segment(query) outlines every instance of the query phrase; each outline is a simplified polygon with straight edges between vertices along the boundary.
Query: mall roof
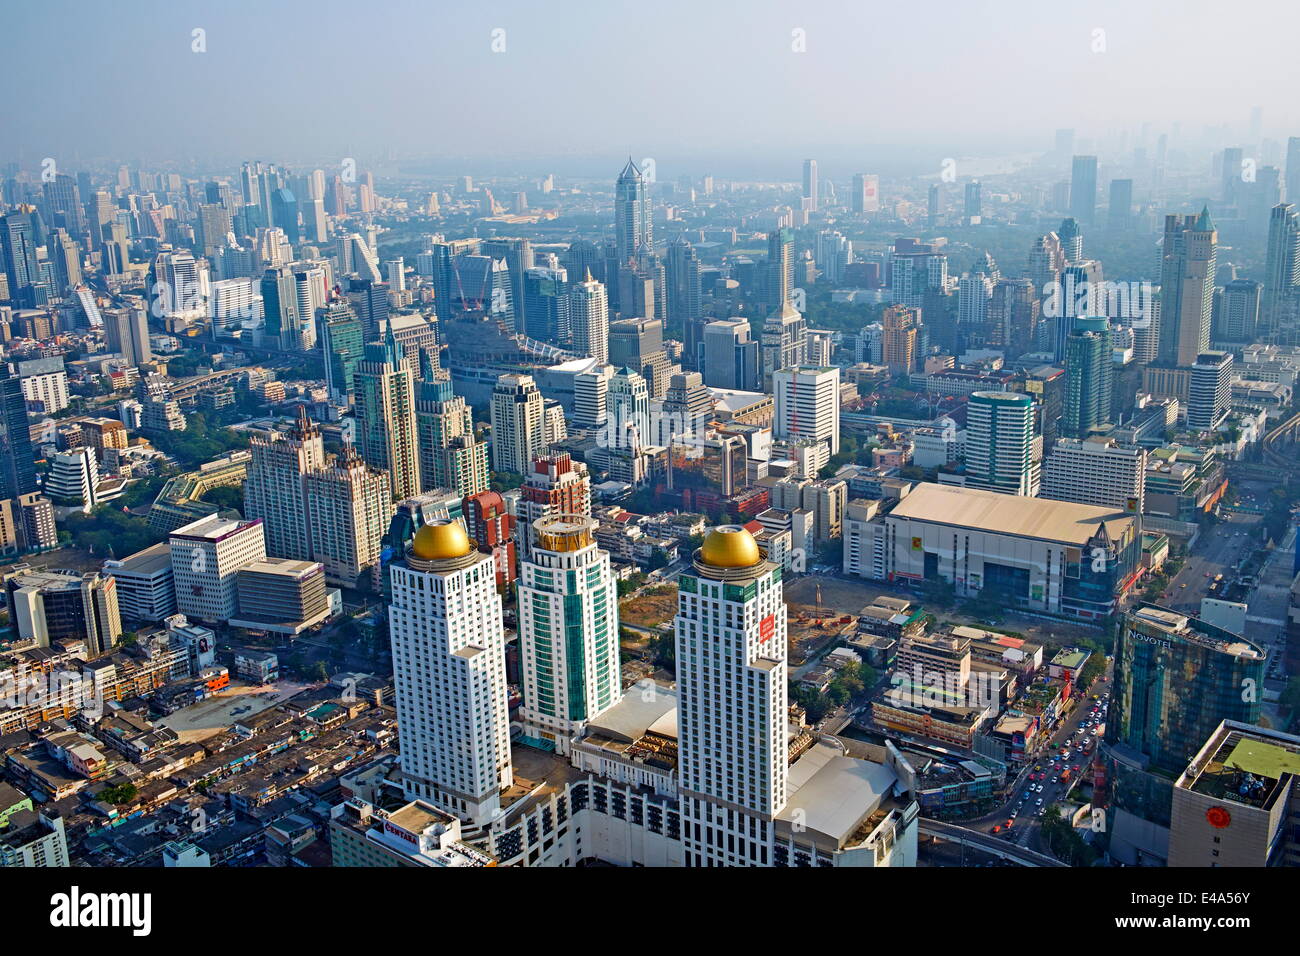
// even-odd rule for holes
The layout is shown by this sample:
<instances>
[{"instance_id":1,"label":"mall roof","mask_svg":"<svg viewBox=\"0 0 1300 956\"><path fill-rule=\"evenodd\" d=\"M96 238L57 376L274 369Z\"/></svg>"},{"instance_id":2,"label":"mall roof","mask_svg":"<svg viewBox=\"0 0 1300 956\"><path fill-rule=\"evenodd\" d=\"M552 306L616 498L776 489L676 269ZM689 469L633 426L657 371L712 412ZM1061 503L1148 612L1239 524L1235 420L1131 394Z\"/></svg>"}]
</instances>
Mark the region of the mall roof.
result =
<instances>
[{"instance_id":1,"label":"mall roof","mask_svg":"<svg viewBox=\"0 0 1300 956\"><path fill-rule=\"evenodd\" d=\"M1061 501L1004 494L975 489L929 483L918 483L907 497L901 500L888 516L1000 534L1083 546L1096 534L1098 526L1104 522L1111 537L1116 539L1132 522L1132 517L1114 509Z\"/></svg>"},{"instance_id":2,"label":"mall roof","mask_svg":"<svg viewBox=\"0 0 1300 956\"><path fill-rule=\"evenodd\" d=\"M797 820L809 830L822 833L842 846L892 792L898 781L895 771L888 766L844 755L837 746L820 743L801 756L789 768L789 797L778 819L791 823Z\"/></svg>"}]
</instances>

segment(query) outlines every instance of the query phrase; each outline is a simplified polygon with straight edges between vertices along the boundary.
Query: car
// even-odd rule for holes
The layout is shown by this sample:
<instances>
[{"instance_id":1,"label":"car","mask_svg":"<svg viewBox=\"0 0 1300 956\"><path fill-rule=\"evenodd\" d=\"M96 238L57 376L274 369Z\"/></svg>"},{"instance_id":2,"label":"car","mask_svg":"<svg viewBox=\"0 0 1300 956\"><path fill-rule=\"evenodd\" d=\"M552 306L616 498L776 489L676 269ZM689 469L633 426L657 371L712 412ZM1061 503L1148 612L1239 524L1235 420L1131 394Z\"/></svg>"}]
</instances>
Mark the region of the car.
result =
<instances>
[{"instance_id":1,"label":"car","mask_svg":"<svg viewBox=\"0 0 1300 956\"><path fill-rule=\"evenodd\" d=\"M1187 584L1182 582L1179 586L1180 589L1185 589L1187 588Z\"/></svg>"},{"instance_id":2,"label":"car","mask_svg":"<svg viewBox=\"0 0 1300 956\"><path fill-rule=\"evenodd\" d=\"M1043 802L1043 800L1041 797L1036 799L1036 805L1041 806Z\"/></svg>"},{"instance_id":3,"label":"car","mask_svg":"<svg viewBox=\"0 0 1300 956\"><path fill-rule=\"evenodd\" d=\"M1002 829L1001 825L996 825L991 828L990 833L995 834L1000 833Z\"/></svg>"}]
</instances>

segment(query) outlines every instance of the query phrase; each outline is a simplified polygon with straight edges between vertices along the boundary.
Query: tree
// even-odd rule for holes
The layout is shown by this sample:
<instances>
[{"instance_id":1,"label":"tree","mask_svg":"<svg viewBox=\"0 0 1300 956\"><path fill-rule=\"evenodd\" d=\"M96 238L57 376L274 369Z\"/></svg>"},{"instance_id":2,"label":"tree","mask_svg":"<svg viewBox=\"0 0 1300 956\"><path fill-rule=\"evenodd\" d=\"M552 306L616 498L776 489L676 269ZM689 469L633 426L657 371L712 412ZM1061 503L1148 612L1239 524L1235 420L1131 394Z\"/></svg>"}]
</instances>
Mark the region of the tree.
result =
<instances>
[{"instance_id":1,"label":"tree","mask_svg":"<svg viewBox=\"0 0 1300 956\"><path fill-rule=\"evenodd\" d=\"M331 676L329 670L324 661L317 660L314 670L315 679L322 682L328 682Z\"/></svg>"}]
</instances>

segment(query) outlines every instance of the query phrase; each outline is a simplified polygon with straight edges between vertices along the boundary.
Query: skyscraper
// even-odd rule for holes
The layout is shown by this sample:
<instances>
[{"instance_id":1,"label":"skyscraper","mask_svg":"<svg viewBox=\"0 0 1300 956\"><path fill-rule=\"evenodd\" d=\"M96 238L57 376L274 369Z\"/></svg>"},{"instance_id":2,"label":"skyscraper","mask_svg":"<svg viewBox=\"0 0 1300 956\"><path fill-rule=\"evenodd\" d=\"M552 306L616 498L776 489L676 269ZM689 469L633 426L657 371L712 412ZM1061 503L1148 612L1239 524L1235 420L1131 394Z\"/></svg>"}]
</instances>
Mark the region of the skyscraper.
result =
<instances>
[{"instance_id":1,"label":"skyscraper","mask_svg":"<svg viewBox=\"0 0 1300 956\"><path fill-rule=\"evenodd\" d=\"M357 364L364 355L364 334L362 324L356 313L346 302L336 301L317 312L319 331L318 337L321 347L327 387L332 398L344 402L353 389L353 376Z\"/></svg>"},{"instance_id":2,"label":"skyscraper","mask_svg":"<svg viewBox=\"0 0 1300 956\"><path fill-rule=\"evenodd\" d=\"M1207 431L1216 428L1228 411L1230 404L1233 360L1230 352L1211 351L1199 354L1192 366L1188 386L1187 425L1189 429Z\"/></svg>"},{"instance_id":3,"label":"skyscraper","mask_svg":"<svg viewBox=\"0 0 1300 956\"><path fill-rule=\"evenodd\" d=\"M12 499L39 490L24 394L20 378L12 373L8 362L0 362L0 500Z\"/></svg>"},{"instance_id":4,"label":"skyscraper","mask_svg":"<svg viewBox=\"0 0 1300 956\"><path fill-rule=\"evenodd\" d=\"M313 560L306 485L307 475L325 466L325 451L319 427L307 418L305 409L300 405L297 422L287 433L279 431L254 432L250 444L251 456L244 485L245 514L249 519L262 519L267 553L273 557L297 560Z\"/></svg>"},{"instance_id":5,"label":"skyscraper","mask_svg":"<svg viewBox=\"0 0 1300 956\"><path fill-rule=\"evenodd\" d=\"M1161 284L1161 299L1157 356L1160 362L1179 367L1189 367L1195 363L1197 355L1208 349L1213 306L1214 281L1217 262L1216 252L1217 234L1208 209L1204 208L1199 216L1167 215L1164 230Z\"/></svg>"},{"instance_id":6,"label":"skyscraper","mask_svg":"<svg viewBox=\"0 0 1300 956\"><path fill-rule=\"evenodd\" d=\"M560 514L541 518L530 526L533 537L529 557L521 562L518 586L520 652L524 701L520 715L524 736L567 754L569 741L592 719L622 699L617 584L612 571L609 554L598 547L593 536L598 522L585 516Z\"/></svg>"},{"instance_id":7,"label":"skyscraper","mask_svg":"<svg viewBox=\"0 0 1300 956\"><path fill-rule=\"evenodd\" d=\"M1083 259L1083 233L1076 218L1070 217L1063 220L1056 234L1058 236L1065 265L1072 265L1080 263Z\"/></svg>"},{"instance_id":8,"label":"skyscraper","mask_svg":"<svg viewBox=\"0 0 1300 956\"><path fill-rule=\"evenodd\" d=\"M615 232L617 256L620 266L639 256L653 255L653 226L648 185L641 171L630 158L616 181L615 209Z\"/></svg>"},{"instance_id":9,"label":"skyscraper","mask_svg":"<svg viewBox=\"0 0 1300 956\"><path fill-rule=\"evenodd\" d=\"M853 185L851 199L851 207L853 212L859 214L875 213L880 209L879 186L879 176L874 174L856 173L853 178Z\"/></svg>"},{"instance_id":10,"label":"skyscraper","mask_svg":"<svg viewBox=\"0 0 1300 956\"><path fill-rule=\"evenodd\" d=\"M775 371L773 378L775 396L774 437L794 443L809 441L824 442L832 455L838 454L840 446L840 369L836 367L815 367L798 365Z\"/></svg>"},{"instance_id":11,"label":"skyscraper","mask_svg":"<svg viewBox=\"0 0 1300 956\"><path fill-rule=\"evenodd\" d=\"M783 227L768 234L768 256L766 268L766 303L769 309L778 312L789 303L794 285L794 238L792 229Z\"/></svg>"},{"instance_id":12,"label":"skyscraper","mask_svg":"<svg viewBox=\"0 0 1300 956\"><path fill-rule=\"evenodd\" d=\"M586 464L572 461L568 452L551 455L540 455L534 458L520 490L516 528L519 557L523 559L532 554L532 526L542 519L555 515L568 515L589 516L591 512L591 484Z\"/></svg>"},{"instance_id":13,"label":"skyscraper","mask_svg":"<svg viewBox=\"0 0 1300 956\"><path fill-rule=\"evenodd\" d=\"M703 357L700 366L707 386L719 388L753 391L761 387L759 343L752 339L748 321L736 318L711 322L705 326L701 348Z\"/></svg>"},{"instance_id":14,"label":"skyscraper","mask_svg":"<svg viewBox=\"0 0 1300 956\"><path fill-rule=\"evenodd\" d=\"M465 497L487 490L489 483L488 450L486 443L478 441L474 432L472 412L463 397L453 394L451 379L439 377L446 374L434 371L430 360L422 355L421 381L416 384L416 412L421 478L424 491L447 489Z\"/></svg>"},{"instance_id":15,"label":"skyscraper","mask_svg":"<svg viewBox=\"0 0 1300 956\"><path fill-rule=\"evenodd\" d=\"M1270 214L1264 279L1261 290L1260 315L1264 334L1273 335L1290 323L1297 297L1300 292L1300 211L1292 201L1273 206ZM1300 143L1300 138L1293 138L1292 142Z\"/></svg>"},{"instance_id":16,"label":"skyscraper","mask_svg":"<svg viewBox=\"0 0 1300 956\"><path fill-rule=\"evenodd\" d=\"M568 289L568 274L564 268L533 267L525 272L523 280L523 297L525 322L523 331L531 338L566 349L571 343L570 299Z\"/></svg>"},{"instance_id":17,"label":"skyscraper","mask_svg":"<svg viewBox=\"0 0 1300 956\"><path fill-rule=\"evenodd\" d=\"M1233 279L1224 284L1214 338L1234 343L1254 343L1260 320L1261 283L1248 279Z\"/></svg>"},{"instance_id":18,"label":"skyscraper","mask_svg":"<svg viewBox=\"0 0 1300 956\"><path fill-rule=\"evenodd\" d=\"M21 307L33 308L45 302L48 292L42 285L37 262L36 243L30 215L18 210L0 218L0 264L6 273L10 298Z\"/></svg>"},{"instance_id":19,"label":"skyscraper","mask_svg":"<svg viewBox=\"0 0 1300 956\"><path fill-rule=\"evenodd\" d=\"M512 783L508 690L505 671L505 636L492 556L476 551L458 520L436 519L417 530L402 560L391 566L391 601L388 608L404 788L408 799L423 799L480 826L490 823L501 810L500 796Z\"/></svg>"},{"instance_id":20,"label":"skyscraper","mask_svg":"<svg viewBox=\"0 0 1300 956\"><path fill-rule=\"evenodd\" d=\"M1095 220L1096 195L1097 187L1097 156L1077 155L1073 157L1070 190L1070 214L1084 226L1094 225Z\"/></svg>"},{"instance_id":21,"label":"skyscraper","mask_svg":"<svg viewBox=\"0 0 1300 956\"><path fill-rule=\"evenodd\" d=\"M805 209L810 212L818 212L819 195L818 168L816 159L805 159L803 163L803 185L802 194Z\"/></svg>"},{"instance_id":22,"label":"skyscraper","mask_svg":"<svg viewBox=\"0 0 1300 956\"><path fill-rule=\"evenodd\" d=\"M523 374L504 374L499 377L492 394L490 409L492 432L491 437L493 470L500 472L526 474L534 457L545 453L546 445L543 416L544 400L533 378Z\"/></svg>"},{"instance_id":23,"label":"skyscraper","mask_svg":"<svg viewBox=\"0 0 1300 956\"><path fill-rule=\"evenodd\" d=\"M369 583L368 576L379 563L382 540L393 512L393 496L388 473L372 468L363 462L352 445L347 445L342 453L331 462L307 474L304 482L307 517L311 543L311 560L322 563L327 582L348 588L366 587Z\"/></svg>"},{"instance_id":24,"label":"skyscraper","mask_svg":"<svg viewBox=\"0 0 1300 956\"><path fill-rule=\"evenodd\" d=\"M602 364L608 360L608 347L609 309L605 285L594 280L588 271L584 280L571 286L569 306L569 317L573 351L579 355L592 357Z\"/></svg>"},{"instance_id":25,"label":"skyscraper","mask_svg":"<svg viewBox=\"0 0 1300 956\"><path fill-rule=\"evenodd\" d=\"M1067 337L1065 349L1066 395L1063 414L1060 425L1062 433L1068 437L1083 438L1111 420L1113 349L1109 320L1104 317L1079 317L1073 320L1073 329Z\"/></svg>"},{"instance_id":26,"label":"skyscraper","mask_svg":"<svg viewBox=\"0 0 1300 956\"><path fill-rule=\"evenodd\" d=\"M356 416L355 432L356 444L362 459L375 468L389 473L394 497L400 500L417 495L421 489L414 389L415 369L388 328L384 341L368 343L354 373Z\"/></svg>"},{"instance_id":27,"label":"skyscraper","mask_svg":"<svg viewBox=\"0 0 1300 956\"><path fill-rule=\"evenodd\" d=\"M967 483L969 487L1027 497L1036 497L1039 491L1042 450L1041 441L1034 428L1035 413L1033 400L1029 395L1009 392L975 392L970 397L967 408L966 449Z\"/></svg>"},{"instance_id":28,"label":"skyscraper","mask_svg":"<svg viewBox=\"0 0 1300 956\"><path fill-rule=\"evenodd\" d=\"M699 260L693 247L684 237L678 236L669 243L665 263L665 274L667 287L666 304L668 322L676 326L683 326L700 316L702 292Z\"/></svg>"},{"instance_id":29,"label":"skyscraper","mask_svg":"<svg viewBox=\"0 0 1300 956\"><path fill-rule=\"evenodd\" d=\"M678 613L674 621L678 690L678 785L686 866L773 866L776 817L785 805L789 788L787 712L787 619L780 567L764 558L751 533L738 526L722 526L708 532L690 567L679 576Z\"/></svg>"},{"instance_id":30,"label":"skyscraper","mask_svg":"<svg viewBox=\"0 0 1300 956\"><path fill-rule=\"evenodd\" d=\"M891 374L909 374L916 367L917 339L919 331L919 313L917 309L896 305L886 309L883 316L882 351L883 364L889 367Z\"/></svg>"}]
</instances>

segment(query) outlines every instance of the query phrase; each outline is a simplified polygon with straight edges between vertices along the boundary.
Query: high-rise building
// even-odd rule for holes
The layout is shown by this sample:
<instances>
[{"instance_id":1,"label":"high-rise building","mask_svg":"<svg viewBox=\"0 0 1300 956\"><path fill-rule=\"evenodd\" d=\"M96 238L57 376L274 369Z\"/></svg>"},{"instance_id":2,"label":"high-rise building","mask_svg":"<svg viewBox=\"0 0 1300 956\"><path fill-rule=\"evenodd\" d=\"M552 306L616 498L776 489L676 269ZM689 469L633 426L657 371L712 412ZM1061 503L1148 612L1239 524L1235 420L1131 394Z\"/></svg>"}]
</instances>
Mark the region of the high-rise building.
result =
<instances>
[{"instance_id":1,"label":"high-rise building","mask_svg":"<svg viewBox=\"0 0 1300 956\"><path fill-rule=\"evenodd\" d=\"M615 201L615 232L617 257L620 265L640 256L651 256L654 250L653 235L653 224L648 184L642 172L630 158L617 179Z\"/></svg>"},{"instance_id":2,"label":"high-rise building","mask_svg":"<svg viewBox=\"0 0 1300 956\"><path fill-rule=\"evenodd\" d=\"M523 702L520 715L524 736L567 754L570 740L591 720L622 700L617 584L608 553L597 546L594 535L598 522L585 516L559 514L539 519L531 525L532 542L529 556L521 562L519 584L519 631Z\"/></svg>"},{"instance_id":3,"label":"high-rise building","mask_svg":"<svg viewBox=\"0 0 1300 956\"><path fill-rule=\"evenodd\" d=\"M489 482L488 448L486 443L478 441L473 428L472 411L463 398L453 393L451 381L446 378L436 378L430 363L422 356L422 379L416 386L416 413L421 475L423 490L448 489L464 497L487 490Z\"/></svg>"},{"instance_id":4,"label":"high-rise building","mask_svg":"<svg viewBox=\"0 0 1300 956\"><path fill-rule=\"evenodd\" d=\"M661 399L668 388L669 363L663 337L663 321L651 318L626 318L610 323L608 337L608 362L615 367L629 367L644 378L651 398Z\"/></svg>"},{"instance_id":5,"label":"high-rise building","mask_svg":"<svg viewBox=\"0 0 1300 956\"><path fill-rule=\"evenodd\" d=\"M1214 430L1226 415L1230 407L1233 359L1232 354L1227 352L1207 351L1198 355L1191 369L1188 385L1187 424L1189 429L1204 431Z\"/></svg>"},{"instance_id":6,"label":"high-rise building","mask_svg":"<svg viewBox=\"0 0 1300 956\"><path fill-rule=\"evenodd\" d=\"M781 567L765 559L751 534L739 526L723 526L708 532L690 567L679 576L678 613L674 621L678 690L678 785L686 865L693 866L774 866L777 816L788 801L789 771L786 609L783 599Z\"/></svg>"},{"instance_id":7,"label":"high-rise building","mask_svg":"<svg viewBox=\"0 0 1300 956\"><path fill-rule=\"evenodd\" d=\"M1255 342L1257 330L1260 323L1261 283L1248 279L1233 279L1224 284L1216 327L1213 338L1233 343L1249 344Z\"/></svg>"},{"instance_id":8,"label":"high-rise building","mask_svg":"<svg viewBox=\"0 0 1300 956\"><path fill-rule=\"evenodd\" d=\"M22 308L34 308L45 303L50 292L43 284L38 267L37 246L34 233L31 214L16 210L0 218L0 264L7 277L9 298Z\"/></svg>"},{"instance_id":9,"label":"high-rise building","mask_svg":"<svg viewBox=\"0 0 1300 956\"><path fill-rule=\"evenodd\" d=\"M817 367L798 365L776 371L773 377L775 397L774 437L795 443L810 441L826 443L831 455L838 454L840 443L840 369L836 367Z\"/></svg>"},{"instance_id":10,"label":"high-rise building","mask_svg":"<svg viewBox=\"0 0 1300 956\"><path fill-rule=\"evenodd\" d=\"M883 364L889 367L891 374L909 374L915 367L918 348L917 341L920 326L918 309L895 305L886 309L883 316L882 351Z\"/></svg>"},{"instance_id":11,"label":"high-rise building","mask_svg":"<svg viewBox=\"0 0 1300 956\"><path fill-rule=\"evenodd\" d=\"M93 658L112 650L119 642L122 631L115 579L110 576L102 576L97 572L82 573L69 571L21 569L5 576L4 585L12 628L20 639L34 642L37 647L48 647L54 642L70 639L86 641L88 657Z\"/></svg>"},{"instance_id":12,"label":"high-rise building","mask_svg":"<svg viewBox=\"0 0 1300 956\"><path fill-rule=\"evenodd\" d=\"M492 393L490 411L492 430L491 442L493 471L526 474L534 457L545 453L544 400L533 378L523 374L504 374L499 377Z\"/></svg>"},{"instance_id":13,"label":"high-rise building","mask_svg":"<svg viewBox=\"0 0 1300 956\"><path fill-rule=\"evenodd\" d=\"M1188 367L1194 364L1198 355L1208 349L1213 307L1214 282L1217 264L1217 233L1207 207L1197 216L1167 216L1164 229L1161 281L1161 299L1157 356L1160 362L1179 367Z\"/></svg>"},{"instance_id":14,"label":"high-rise building","mask_svg":"<svg viewBox=\"0 0 1300 956\"><path fill-rule=\"evenodd\" d=\"M254 432L250 442L251 456L244 485L244 511L248 518L262 520L267 553L280 558L307 560L312 558L312 538L309 521L306 481L308 475L325 467L324 445L319 427L307 418L305 410L300 406L298 421L289 431Z\"/></svg>"},{"instance_id":15,"label":"high-rise building","mask_svg":"<svg viewBox=\"0 0 1300 956\"><path fill-rule=\"evenodd\" d=\"M392 565L388 615L401 746L402 779L408 799L423 799L482 827L492 822L501 810L501 794L512 785L508 689L505 670L505 631L492 558L476 550L458 520L437 519L419 529L405 551L405 559Z\"/></svg>"},{"instance_id":16,"label":"high-rise building","mask_svg":"<svg viewBox=\"0 0 1300 956\"><path fill-rule=\"evenodd\" d=\"M569 296L569 315L572 351L579 355L592 357L602 364L608 360L609 308L605 286L592 278L589 271L583 281L572 284Z\"/></svg>"},{"instance_id":17,"label":"high-rise building","mask_svg":"<svg viewBox=\"0 0 1300 956\"><path fill-rule=\"evenodd\" d=\"M1121 445L1112 439L1096 438L1083 440L1062 438L1057 440L1043 464L1041 497L1106 507L1139 515L1144 502L1147 449Z\"/></svg>"},{"instance_id":18,"label":"high-rise building","mask_svg":"<svg viewBox=\"0 0 1300 956\"><path fill-rule=\"evenodd\" d=\"M969 487L1028 497L1037 497L1040 488L1041 438L1034 433L1035 412L1033 398L1024 394L1008 392L975 392L970 397L967 408L966 455L967 483Z\"/></svg>"},{"instance_id":19,"label":"high-rise building","mask_svg":"<svg viewBox=\"0 0 1300 956\"><path fill-rule=\"evenodd\" d=\"M150 345L148 325L148 314L143 308L106 309L102 311L106 341L109 351L121 354L129 365L137 367L151 361L153 357Z\"/></svg>"},{"instance_id":20,"label":"high-rise building","mask_svg":"<svg viewBox=\"0 0 1300 956\"><path fill-rule=\"evenodd\" d=\"M532 526L542 519L556 515L570 515L587 516L591 515L591 486L587 466L581 462L573 462L566 452L535 457L521 487L516 516L516 534L520 559L524 559L531 555L533 539Z\"/></svg>"},{"instance_id":21,"label":"high-rise building","mask_svg":"<svg viewBox=\"0 0 1300 956\"><path fill-rule=\"evenodd\" d=\"M818 212L819 194L818 167L816 159L804 159L803 164L803 180L802 193L804 208L809 212Z\"/></svg>"},{"instance_id":22,"label":"high-rise building","mask_svg":"<svg viewBox=\"0 0 1300 956\"><path fill-rule=\"evenodd\" d=\"M759 343L752 339L749 322L743 319L736 318L711 322L706 325L701 346L703 357L700 368L704 375L705 384L716 388L757 391L761 386Z\"/></svg>"},{"instance_id":23,"label":"high-rise building","mask_svg":"<svg viewBox=\"0 0 1300 956\"><path fill-rule=\"evenodd\" d=\"M1057 233L1066 265L1074 265L1083 262L1083 233L1078 221L1071 216L1062 221Z\"/></svg>"},{"instance_id":24,"label":"high-rise building","mask_svg":"<svg viewBox=\"0 0 1300 956\"><path fill-rule=\"evenodd\" d=\"M1097 156L1077 155L1073 156L1070 187L1070 213L1081 224L1087 226L1094 224L1095 218L1097 183Z\"/></svg>"},{"instance_id":25,"label":"high-rise building","mask_svg":"<svg viewBox=\"0 0 1300 956\"><path fill-rule=\"evenodd\" d=\"M208 622L225 622L238 614L237 576L240 569L267 556L262 521L225 518L214 513L171 531L169 543L178 610L191 619Z\"/></svg>"},{"instance_id":26,"label":"high-rise building","mask_svg":"<svg viewBox=\"0 0 1300 956\"><path fill-rule=\"evenodd\" d=\"M1270 214L1264 279L1262 285L1260 305L1260 316L1265 334L1274 335L1290 323L1300 291L1300 211L1293 201L1273 206ZM1300 138L1292 138L1292 142L1300 144ZM1295 161L1300 165L1300 154ZM1300 168L1295 173L1300 179Z\"/></svg>"},{"instance_id":27,"label":"high-rise building","mask_svg":"<svg viewBox=\"0 0 1300 956\"><path fill-rule=\"evenodd\" d=\"M304 481L307 524L310 530L310 558L323 564L327 582L349 588L363 587L367 582L366 577L379 563L383 537L393 512L393 498L389 473L368 466L349 444L332 462L307 474Z\"/></svg>"},{"instance_id":28,"label":"high-rise building","mask_svg":"<svg viewBox=\"0 0 1300 956\"><path fill-rule=\"evenodd\" d=\"M1104 317L1076 317L1065 344L1066 395L1060 427L1063 434L1073 438L1084 438L1112 420L1113 342L1108 318Z\"/></svg>"},{"instance_id":29,"label":"high-rise building","mask_svg":"<svg viewBox=\"0 0 1300 956\"><path fill-rule=\"evenodd\" d=\"M702 288L699 259L692 245L681 235L669 242L665 261L666 297L666 311L668 322L675 326L683 326L699 317L701 313Z\"/></svg>"},{"instance_id":30,"label":"high-rise building","mask_svg":"<svg viewBox=\"0 0 1300 956\"><path fill-rule=\"evenodd\" d=\"M653 443L650 419L650 399L648 387L643 376L625 366L614 373L610 379L607 396L608 402L608 416L606 424L606 447L628 454L636 454L645 446Z\"/></svg>"},{"instance_id":31,"label":"high-rise building","mask_svg":"<svg viewBox=\"0 0 1300 956\"><path fill-rule=\"evenodd\" d=\"M476 542L479 552L492 555L496 574L496 584L499 591L504 591L517 579L517 550L515 530L516 518L509 510L500 492L484 490L463 498L461 504L462 514L472 540Z\"/></svg>"},{"instance_id":32,"label":"high-rise building","mask_svg":"<svg viewBox=\"0 0 1300 956\"><path fill-rule=\"evenodd\" d=\"M37 491L38 483L25 399L20 378L12 373L8 363L0 362L0 500L17 498L25 494Z\"/></svg>"},{"instance_id":33,"label":"high-rise building","mask_svg":"<svg viewBox=\"0 0 1300 956\"><path fill-rule=\"evenodd\" d=\"M568 347L571 342L570 298L568 288L568 273L562 268L533 267L525 272L523 281L524 325L523 330L528 337L563 348Z\"/></svg>"},{"instance_id":34,"label":"high-rise building","mask_svg":"<svg viewBox=\"0 0 1300 956\"><path fill-rule=\"evenodd\" d=\"M879 178L877 174L854 173L851 197L851 207L853 212L859 214L874 213L880 210L879 184Z\"/></svg>"},{"instance_id":35,"label":"high-rise building","mask_svg":"<svg viewBox=\"0 0 1300 956\"><path fill-rule=\"evenodd\" d=\"M357 363L353 377L356 403L356 444L361 457L374 468L389 473L394 497L400 500L417 495L421 488L420 464L416 422L413 360L405 356L390 327L383 342L367 343L362 361Z\"/></svg>"},{"instance_id":36,"label":"high-rise building","mask_svg":"<svg viewBox=\"0 0 1300 956\"><path fill-rule=\"evenodd\" d=\"M318 337L321 347L327 387L332 398L337 401L345 401L353 388L353 374L364 353L364 333L362 324L355 311L345 301L336 301L317 311Z\"/></svg>"}]
</instances>

